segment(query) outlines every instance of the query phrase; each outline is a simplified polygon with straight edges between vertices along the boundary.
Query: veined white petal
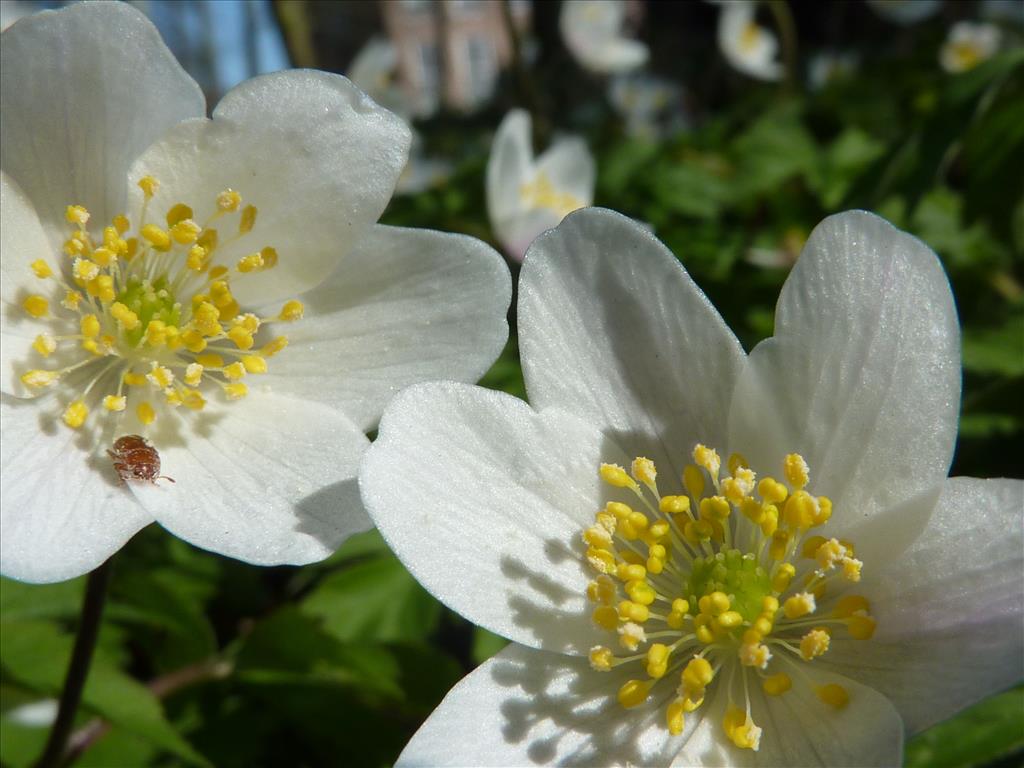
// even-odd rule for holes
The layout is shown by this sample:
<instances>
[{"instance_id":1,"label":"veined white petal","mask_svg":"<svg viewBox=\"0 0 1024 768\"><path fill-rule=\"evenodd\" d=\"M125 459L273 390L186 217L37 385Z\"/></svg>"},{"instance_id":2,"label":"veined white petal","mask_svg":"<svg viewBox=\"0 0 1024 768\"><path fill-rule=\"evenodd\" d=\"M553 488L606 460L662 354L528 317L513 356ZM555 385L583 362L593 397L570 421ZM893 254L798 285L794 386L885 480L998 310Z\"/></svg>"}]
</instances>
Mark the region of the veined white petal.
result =
<instances>
[{"instance_id":1,"label":"veined white petal","mask_svg":"<svg viewBox=\"0 0 1024 768\"><path fill-rule=\"evenodd\" d=\"M511 645L471 673L453 688L404 749L395 765L402 767L546 765L667 765L679 750L698 746L690 737L700 721L701 712L690 715L689 729L678 737L671 737L664 725L664 701L652 697L639 710L625 711L616 700L617 689L631 676L628 669L601 673L593 671L586 660ZM671 685L662 690L669 697L675 695Z\"/></svg>"},{"instance_id":2,"label":"veined white petal","mask_svg":"<svg viewBox=\"0 0 1024 768\"><path fill-rule=\"evenodd\" d=\"M60 409L49 397L26 402L0 394L0 474L4 480L0 484L0 572L11 578L35 583L63 581L87 573L106 560L152 519L119 481L109 460L93 448L98 444L111 444L106 434L92 441L89 433L70 430L60 423Z\"/></svg>"},{"instance_id":3,"label":"veined white petal","mask_svg":"<svg viewBox=\"0 0 1024 768\"><path fill-rule=\"evenodd\" d=\"M130 183L148 174L162 183L149 207L160 212L181 201L193 207L200 221L212 213L216 194L229 188L239 191L245 204L255 205L259 214L253 231L215 251L215 261L232 268L240 257L269 245L277 250L280 259L275 269L249 273L231 284L238 302L249 305L289 298L322 282L367 232L387 205L405 161L411 137L403 120L377 106L342 76L309 70L293 70L253 78L234 88L219 102L211 120L190 121L176 127L140 157L131 170ZM141 191L133 188L134 207L140 205ZM222 233L222 240L235 233L229 228Z\"/></svg>"},{"instance_id":4,"label":"veined white petal","mask_svg":"<svg viewBox=\"0 0 1024 768\"><path fill-rule=\"evenodd\" d=\"M585 548L580 536L606 500L597 474L600 461L623 462L622 454L597 430L557 410L538 414L520 400L504 394L460 384L441 382L411 386L396 397L385 410L377 439L360 467L360 487L366 508L386 540L414 576L440 600L475 623L525 645L573 653L587 653L597 634L586 609L585 588L592 575L582 562Z\"/></svg>"},{"instance_id":5,"label":"veined white petal","mask_svg":"<svg viewBox=\"0 0 1024 768\"><path fill-rule=\"evenodd\" d=\"M67 227L63 217L67 205L82 204L91 212L94 222L108 222L112 216L125 211L125 176L134 158L178 121L205 115L205 100L199 86L185 73L144 15L124 2L77 3L59 11L44 11L22 20L3 33L0 62L0 166L18 182L30 199L57 248Z\"/></svg>"},{"instance_id":6,"label":"veined white petal","mask_svg":"<svg viewBox=\"0 0 1024 768\"><path fill-rule=\"evenodd\" d=\"M45 367L43 359L33 351L32 345L38 334L48 330L47 324L28 315L21 305L29 295L37 294L53 300L53 280L45 281L35 276L29 264L38 259L44 259L56 275L60 273L52 248L37 215L28 198L7 173L0 172L0 391L19 397L33 397L41 392L26 387L19 379L28 369Z\"/></svg>"},{"instance_id":7,"label":"veined white petal","mask_svg":"<svg viewBox=\"0 0 1024 768\"><path fill-rule=\"evenodd\" d=\"M654 459L663 474L678 476L696 442L725 447L726 412L744 357L741 346L719 315L676 259L652 234L631 219L605 209L586 209L570 215L558 228L538 239L530 251L520 277L519 324L524 373L531 401L537 408L560 407L607 431L629 452Z\"/></svg>"},{"instance_id":8,"label":"veined white petal","mask_svg":"<svg viewBox=\"0 0 1024 768\"><path fill-rule=\"evenodd\" d=\"M870 213L850 212L827 218L814 231L782 291L777 308L775 335L753 349L736 389L730 415L730 446L736 446L760 472L780 472L786 453L801 453L810 465L812 491L832 498L835 518L864 520L934 487L946 477L956 434L960 387L959 329L948 281L936 256L927 246Z\"/></svg>"},{"instance_id":9,"label":"veined white petal","mask_svg":"<svg viewBox=\"0 0 1024 768\"><path fill-rule=\"evenodd\" d=\"M533 161L530 115L524 110L517 109L509 112L501 122L493 140L486 173L486 184L488 213L499 239L506 243L508 238L507 223L518 215L523 209L520 190L521 186L530 177Z\"/></svg>"},{"instance_id":10,"label":"veined white petal","mask_svg":"<svg viewBox=\"0 0 1024 768\"><path fill-rule=\"evenodd\" d=\"M358 463L369 443L364 434L336 410L315 403L293 399L261 389L258 384L251 383L248 397L228 404L210 402L203 412L186 414L187 420L163 414L148 430L152 442L159 447L163 472L176 482L130 483L130 488L142 505L169 531L197 546L259 565L304 564L328 557L346 537L372 527L360 504L355 476Z\"/></svg>"},{"instance_id":11,"label":"veined white petal","mask_svg":"<svg viewBox=\"0 0 1024 768\"><path fill-rule=\"evenodd\" d=\"M301 297L307 310L301 322L277 329L289 335L289 346L276 357L265 379L277 391L338 407L362 429L374 428L388 400L404 386L433 378L475 382L497 358L508 337L506 314L511 295L510 275L502 258L483 242L467 236L424 230L375 226L325 282Z\"/></svg>"},{"instance_id":12,"label":"veined white petal","mask_svg":"<svg viewBox=\"0 0 1024 768\"><path fill-rule=\"evenodd\" d=\"M1021 574L1024 569L1024 484L1021 480L953 478L948 481L929 525L921 537L888 569L868 575L856 591L869 597L878 628L872 641L857 641L835 633L828 660L838 669L869 684L892 699L911 733L920 731L980 699L1014 683L1024 675L1024 596L1021 591Z\"/></svg>"}]
</instances>

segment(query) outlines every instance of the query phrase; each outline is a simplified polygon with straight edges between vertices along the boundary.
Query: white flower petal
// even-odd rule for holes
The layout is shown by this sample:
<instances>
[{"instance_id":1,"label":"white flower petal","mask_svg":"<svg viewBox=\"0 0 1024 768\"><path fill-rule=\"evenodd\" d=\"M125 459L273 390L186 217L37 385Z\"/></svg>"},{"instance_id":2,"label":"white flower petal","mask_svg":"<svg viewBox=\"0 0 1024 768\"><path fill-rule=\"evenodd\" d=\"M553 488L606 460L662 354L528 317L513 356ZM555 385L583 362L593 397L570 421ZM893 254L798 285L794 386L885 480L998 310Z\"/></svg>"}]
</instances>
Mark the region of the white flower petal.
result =
<instances>
[{"instance_id":1,"label":"white flower petal","mask_svg":"<svg viewBox=\"0 0 1024 768\"><path fill-rule=\"evenodd\" d=\"M626 4L620 0L567 0L562 3L559 21L560 32L567 47L575 58L586 68L597 73L610 73L630 71L639 67L647 62L649 55L647 45L624 37L622 28L626 18Z\"/></svg>"},{"instance_id":2,"label":"white flower petal","mask_svg":"<svg viewBox=\"0 0 1024 768\"><path fill-rule=\"evenodd\" d=\"M784 68L775 58L778 47L778 41L772 32L756 24L755 19L756 3L749 0L732 0L720 4L721 8L717 33L719 46L726 59L736 70L754 78L771 81L781 79L784 73Z\"/></svg>"},{"instance_id":3,"label":"white flower petal","mask_svg":"<svg viewBox=\"0 0 1024 768\"><path fill-rule=\"evenodd\" d=\"M325 406L263 391L252 381L248 397L228 404L209 403L207 409L184 420L162 415L149 430L150 440L159 448L163 472L176 482L132 483L130 487L137 498L167 530L198 546L258 565L303 564L328 557L346 537L371 527L359 500L355 476L358 463L369 443L364 434L336 411Z\"/></svg>"},{"instance_id":4,"label":"white flower petal","mask_svg":"<svg viewBox=\"0 0 1024 768\"><path fill-rule=\"evenodd\" d=\"M494 138L487 166L486 179L488 214L497 235L502 242L509 242L512 235L508 230L509 222L522 212L521 186L531 174L533 159L530 116L526 111L517 109L509 112L499 126Z\"/></svg>"},{"instance_id":5,"label":"white flower petal","mask_svg":"<svg viewBox=\"0 0 1024 768\"><path fill-rule=\"evenodd\" d=\"M643 226L619 214L603 209L584 209L568 216L558 228L538 239L531 248L520 278L519 324L523 366L531 402L538 408L557 406L578 415L592 425L609 430L624 449L655 460L663 474L677 476L696 442L724 447L727 410L733 387L745 357L737 339L673 255Z\"/></svg>"},{"instance_id":6,"label":"white flower petal","mask_svg":"<svg viewBox=\"0 0 1024 768\"><path fill-rule=\"evenodd\" d=\"M433 378L475 382L496 359L508 338L506 314L511 295L510 275L501 257L482 241L466 236L425 230L375 226L325 282L301 297L307 312L300 323L275 329L288 334L289 346L275 357L266 381L273 383L275 390L337 407L364 430L375 426L388 400L404 386Z\"/></svg>"},{"instance_id":7,"label":"white flower petal","mask_svg":"<svg viewBox=\"0 0 1024 768\"><path fill-rule=\"evenodd\" d=\"M24 387L19 377L29 369L42 366L43 361L31 348L37 335L47 329L46 325L28 315L21 304L28 295L37 294L50 298L53 284L36 278L29 265L37 259L45 259L55 274L59 274L59 266L55 261L48 239L28 198L7 174L0 172L0 391L20 397L32 397L39 393Z\"/></svg>"},{"instance_id":8,"label":"white flower petal","mask_svg":"<svg viewBox=\"0 0 1024 768\"><path fill-rule=\"evenodd\" d=\"M592 576L581 562L585 548L580 536L604 501L597 470L601 461L622 462L624 457L596 430L557 410L538 414L516 397L446 381L412 386L398 395L385 411L377 438L360 468L360 487L367 510L388 543L422 585L452 609L492 631L526 645L583 654L592 646L597 632L591 623L583 592Z\"/></svg>"},{"instance_id":9,"label":"white flower petal","mask_svg":"<svg viewBox=\"0 0 1024 768\"><path fill-rule=\"evenodd\" d=\"M125 206L125 175L133 159L176 122L205 115L205 100L199 86L184 72L144 15L126 3L78 3L58 11L45 11L24 19L3 33L0 56L0 164L27 193L45 225L65 231L64 213L66 205L81 204L89 208L95 222L106 223Z\"/></svg>"},{"instance_id":10,"label":"white flower petal","mask_svg":"<svg viewBox=\"0 0 1024 768\"><path fill-rule=\"evenodd\" d=\"M145 152L132 167L129 182L150 174L162 184L149 207L161 212L182 201L194 208L200 221L212 212L216 195L228 187L241 193L244 204L256 205L259 214L253 232L217 250L215 261L233 267L238 258L268 245L276 249L281 259L275 269L250 273L232 283L233 292L242 305L263 303L295 295L320 283L373 225L388 202L406 160L410 139L409 129L401 119L377 106L342 76L308 70L294 70L253 78L234 88L219 103L211 119L180 124ZM223 240L234 232L229 228L221 233ZM142 194L135 188L133 195L137 204Z\"/></svg>"},{"instance_id":11,"label":"white flower petal","mask_svg":"<svg viewBox=\"0 0 1024 768\"><path fill-rule=\"evenodd\" d=\"M93 443L88 433L70 430L59 421L60 409L48 398L31 401L17 400L0 395L0 472L3 478L0 488L0 570L4 576L30 582L55 582L77 577L97 567L153 519L119 482L109 460L92 449L95 444L112 444L107 435Z\"/></svg>"},{"instance_id":12,"label":"white flower petal","mask_svg":"<svg viewBox=\"0 0 1024 768\"><path fill-rule=\"evenodd\" d=\"M536 172L547 176L558 191L570 195L578 201L580 208L592 205L596 178L596 164L585 140L578 137L559 139L536 159Z\"/></svg>"},{"instance_id":13,"label":"white flower petal","mask_svg":"<svg viewBox=\"0 0 1024 768\"><path fill-rule=\"evenodd\" d=\"M866 519L880 511L906 501L936 486L944 479L950 463L956 431L960 389L959 330L950 287L938 259L927 246L870 213L850 212L827 218L814 231L782 291L777 307L775 336L754 348L735 392L730 417L730 444L763 473L780 473L786 453L800 452L810 465L812 491L832 497L835 507L834 520Z\"/></svg>"},{"instance_id":14,"label":"white flower petal","mask_svg":"<svg viewBox=\"0 0 1024 768\"><path fill-rule=\"evenodd\" d=\"M926 531L888 570L868 576L856 591L869 597L878 628L872 641L856 641L836 634L828 659L845 673L854 676L892 698L911 733L920 731L978 700L1018 681L1024 674L1024 597L1021 590L1021 575L1024 570L1024 484L1019 480L950 478Z\"/></svg>"},{"instance_id":15,"label":"white flower petal","mask_svg":"<svg viewBox=\"0 0 1024 768\"><path fill-rule=\"evenodd\" d=\"M652 698L637 710L625 711L616 700L617 691L631 673L622 669L606 673L594 672L586 660L511 645L475 670L452 689L403 750L396 767L570 765L667 765L680 748L702 754L708 745L691 736L700 720L700 712L687 716L691 730L672 738L664 725L664 702ZM674 695L673 686L661 685L663 694Z\"/></svg>"}]
</instances>

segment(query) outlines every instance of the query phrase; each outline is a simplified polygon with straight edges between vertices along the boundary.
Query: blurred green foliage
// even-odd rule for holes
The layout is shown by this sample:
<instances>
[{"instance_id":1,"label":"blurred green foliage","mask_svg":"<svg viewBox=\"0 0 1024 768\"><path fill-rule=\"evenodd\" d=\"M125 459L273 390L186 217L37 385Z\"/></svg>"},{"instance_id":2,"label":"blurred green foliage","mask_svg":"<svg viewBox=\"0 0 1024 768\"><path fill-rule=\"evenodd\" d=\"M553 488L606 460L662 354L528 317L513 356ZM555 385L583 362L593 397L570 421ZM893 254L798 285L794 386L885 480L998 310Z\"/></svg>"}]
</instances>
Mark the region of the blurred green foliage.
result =
<instances>
[{"instance_id":1,"label":"blurred green foliage","mask_svg":"<svg viewBox=\"0 0 1024 768\"><path fill-rule=\"evenodd\" d=\"M876 210L938 251L956 294L963 330L964 391L962 423L953 474L1020 476L1024 442L1024 189L1024 51L1017 47L960 76L945 75L928 59L871 58L855 73L806 94L744 83L725 107L697 116L693 128L659 140L630 139L608 108L567 110L560 127L585 133L598 158L597 203L646 221L686 266L748 348L771 333L774 301L804 238L825 215L851 207ZM98 650L76 724L81 766L389 765L430 711L462 676L504 646L505 640L472 626L436 602L401 566L374 531L351 538L330 560L304 568L256 568L194 549L153 526L139 534L118 556ZM59 694L84 588L80 579L62 584L32 587L5 580L0 587L0 760L11 768L30 765L45 741L46 729L27 718L25 706ZM443 117L422 128L428 151L460 160L452 179L439 188L394 201L383 221L466 233L492 241L482 191L489 136L499 111L472 120ZM1024 689L1017 688L982 703L909 741L905 764L914 768L1017 765L1024 749ZM514 334L482 384L526 397ZM773 254L778 266L764 269L749 262L754 252Z\"/></svg>"}]
</instances>

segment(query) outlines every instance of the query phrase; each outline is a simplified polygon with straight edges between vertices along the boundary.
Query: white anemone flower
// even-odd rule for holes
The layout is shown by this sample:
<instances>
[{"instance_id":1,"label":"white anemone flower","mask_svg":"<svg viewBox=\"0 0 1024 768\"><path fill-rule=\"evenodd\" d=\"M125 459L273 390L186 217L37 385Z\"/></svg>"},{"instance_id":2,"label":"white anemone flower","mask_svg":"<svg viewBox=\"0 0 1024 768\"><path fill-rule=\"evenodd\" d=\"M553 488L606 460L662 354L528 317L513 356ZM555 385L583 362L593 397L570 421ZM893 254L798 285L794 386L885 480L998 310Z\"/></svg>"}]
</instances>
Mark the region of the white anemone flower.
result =
<instances>
[{"instance_id":1,"label":"white anemone flower","mask_svg":"<svg viewBox=\"0 0 1024 768\"><path fill-rule=\"evenodd\" d=\"M945 71L955 74L970 70L993 56L998 50L1001 39L1001 30L993 24L961 21L953 25L940 51L939 61Z\"/></svg>"},{"instance_id":2,"label":"white anemone flower","mask_svg":"<svg viewBox=\"0 0 1024 768\"><path fill-rule=\"evenodd\" d=\"M936 14L941 8L941 0L866 0L868 4L876 14L888 21L907 26L920 22Z\"/></svg>"},{"instance_id":3,"label":"white anemone flower","mask_svg":"<svg viewBox=\"0 0 1024 768\"><path fill-rule=\"evenodd\" d=\"M612 79L607 92L609 101L618 114L624 118L626 133L632 137L654 140L685 128L688 122L683 105L683 92L681 87L672 81L642 73L635 73L627 75L619 75Z\"/></svg>"},{"instance_id":4,"label":"white anemone flower","mask_svg":"<svg viewBox=\"0 0 1024 768\"><path fill-rule=\"evenodd\" d=\"M720 13L717 33L719 46L728 63L738 71L754 78L769 81L781 80L785 69L776 58L779 46L777 38L771 31L757 24L755 17L757 3L752 0L730 0L720 4Z\"/></svg>"},{"instance_id":5,"label":"white anemone flower","mask_svg":"<svg viewBox=\"0 0 1024 768\"><path fill-rule=\"evenodd\" d=\"M541 233L555 226L571 211L591 205L593 198L596 172L594 159L582 138L572 137L558 139L536 159L533 154L530 115L523 110L513 110L506 115L495 134L487 166L486 183L488 213L494 232L509 256L520 262L530 243Z\"/></svg>"},{"instance_id":6,"label":"white anemone flower","mask_svg":"<svg viewBox=\"0 0 1024 768\"><path fill-rule=\"evenodd\" d=\"M1022 676L1023 482L947 477L956 434L960 387L959 331L951 290L938 260L928 247L870 213L850 212L828 218L815 229L779 296L774 336L747 353L674 256L644 228L614 212L592 208L575 213L533 245L520 274L519 331L529 405L511 396L457 383L415 384L392 401L360 469L360 490L372 519L414 576L436 597L474 622L515 642L457 684L408 744L398 765L899 765L904 731L917 732Z\"/></svg>"},{"instance_id":7,"label":"white anemone flower","mask_svg":"<svg viewBox=\"0 0 1024 768\"><path fill-rule=\"evenodd\" d=\"M370 527L356 490L356 468L386 402L401 386L441 375L474 381L497 355L506 339L507 269L493 250L472 238L376 225L406 158L410 132L398 118L374 104L343 77L311 71L284 72L252 79L229 92L207 120L201 89L182 71L146 17L124 3L86 3L22 19L2 35L0 315L0 467L0 568L6 576L33 582L59 581L90 571L153 520L190 543L256 564L304 563L324 558L349 534Z\"/></svg>"},{"instance_id":8,"label":"white anemone flower","mask_svg":"<svg viewBox=\"0 0 1024 768\"><path fill-rule=\"evenodd\" d=\"M564 0L561 7L559 23L562 38L572 55L584 68L599 74L628 72L644 65L648 61L649 51L645 44L623 36L623 27L626 17L626 3L621 0Z\"/></svg>"},{"instance_id":9,"label":"white anemone flower","mask_svg":"<svg viewBox=\"0 0 1024 768\"><path fill-rule=\"evenodd\" d=\"M407 120L413 110L403 89L396 79L397 53L390 41L379 37L375 37L370 39L356 55L349 68L348 77L358 88L372 98L375 102Z\"/></svg>"}]
</instances>

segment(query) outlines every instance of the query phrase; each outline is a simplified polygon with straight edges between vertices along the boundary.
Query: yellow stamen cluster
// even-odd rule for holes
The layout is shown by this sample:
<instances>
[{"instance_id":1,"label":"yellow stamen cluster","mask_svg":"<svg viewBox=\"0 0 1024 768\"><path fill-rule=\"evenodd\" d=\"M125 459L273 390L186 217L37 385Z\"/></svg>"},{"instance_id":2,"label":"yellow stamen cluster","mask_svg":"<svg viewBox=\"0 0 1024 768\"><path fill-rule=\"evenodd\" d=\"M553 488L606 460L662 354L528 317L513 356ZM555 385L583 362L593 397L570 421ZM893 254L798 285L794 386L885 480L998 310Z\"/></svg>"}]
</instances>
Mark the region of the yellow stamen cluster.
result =
<instances>
[{"instance_id":1,"label":"yellow stamen cluster","mask_svg":"<svg viewBox=\"0 0 1024 768\"><path fill-rule=\"evenodd\" d=\"M853 638L870 639L876 626L866 598L857 594L827 595L835 579L841 584L859 581L861 565L850 541L808 534L827 524L833 511L830 499L809 493L810 469L799 453L785 457L782 480L757 476L742 454L732 454L726 463L727 476L717 451L698 444L680 479L683 493L662 496L654 462L641 456L629 468L603 463L598 471L605 484L633 495L633 505L613 500L595 514L595 524L583 531L586 561L596 575L586 590L595 626L611 635L617 642L593 647L589 659L595 671L608 671L620 665L637 663L644 676L629 679L618 691L619 704L627 708L641 706L662 679L678 679L677 695L665 707L666 725L672 735L683 733L686 714L702 706L706 689L728 664L728 697L747 702L745 707L730 705L722 725L727 736L737 747L758 750L762 731L752 719L748 678L757 679L768 696L783 696L793 687L792 671L799 672L800 683L812 684L800 666L828 652L833 627L844 625ZM819 700L840 709L849 695L838 683L813 688ZM624 650L620 656L613 651L615 644Z\"/></svg>"},{"instance_id":2,"label":"yellow stamen cluster","mask_svg":"<svg viewBox=\"0 0 1024 768\"><path fill-rule=\"evenodd\" d=\"M287 301L277 317L261 317L243 312L233 293L232 280L275 267L279 257L274 247L261 247L235 261L233 268L217 261L226 246L244 237L255 227L258 211L233 190L222 190L209 207L210 215L200 223L190 206L180 202L171 206L161 221L151 219L148 209L160 185L148 175L137 182L144 198L135 229L127 215L117 215L102 229L88 229L92 217L82 205L69 205L64 214L71 229L62 249L66 265L40 258L29 264L32 276L53 288L24 298L21 306L30 318L50 318L55 307L60 307L50 323L64 323L68 330L39 333L32 345L33 353L48 359L59 349L79 360L62 368L32 368L20 377L24 386L34 389L52 386L75 370L91 370L81 390L69 393L62 419L72 429L84 426L92 410L115 415L131 408L145 425L157 419L157 405L202 410L207 402L200 390L207 381L220 386L227 401L244 397L248 390L242 378L267 372L267 360L287 346L287 337L278 336L257 347L256 338L263 324L272 320L293 321L302 318L304 307L298 300ZM114 380L116 391L93 393L99 383ZM235 231L225 238L221 235L230 216L236 216Z\"/></svg>"},{"instance_id":3,"label":"yellow stamen cluster","mask_svg":"<svg viewBox=\"0 0 1024 768\"><path fill-rule=\"evenodd\" d=\"M573 211L585 206L586 203L573 195L556 189L546 173L540 172L533 179L520 186L520 199L528 207L545 209L555 212L560 218Z\"/></svg>"}]
</instances>

